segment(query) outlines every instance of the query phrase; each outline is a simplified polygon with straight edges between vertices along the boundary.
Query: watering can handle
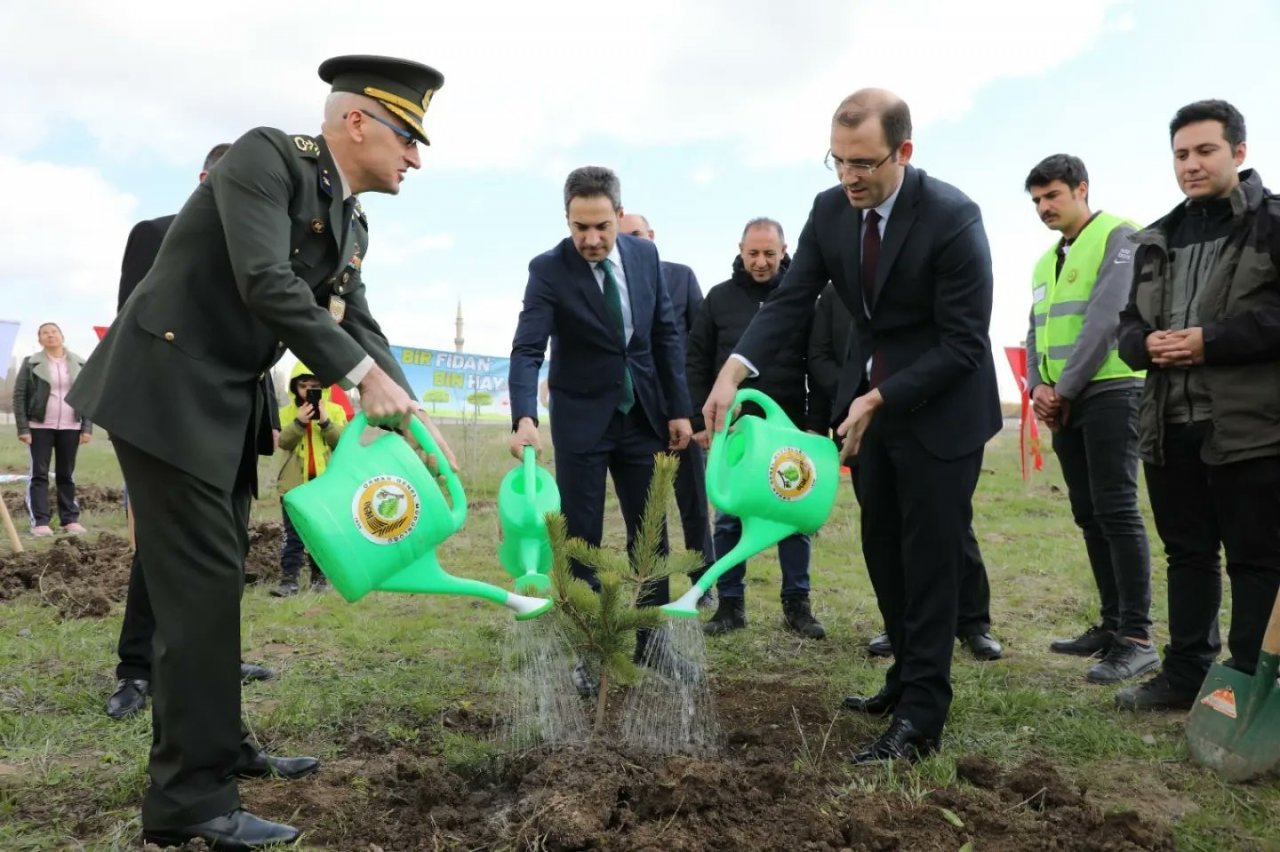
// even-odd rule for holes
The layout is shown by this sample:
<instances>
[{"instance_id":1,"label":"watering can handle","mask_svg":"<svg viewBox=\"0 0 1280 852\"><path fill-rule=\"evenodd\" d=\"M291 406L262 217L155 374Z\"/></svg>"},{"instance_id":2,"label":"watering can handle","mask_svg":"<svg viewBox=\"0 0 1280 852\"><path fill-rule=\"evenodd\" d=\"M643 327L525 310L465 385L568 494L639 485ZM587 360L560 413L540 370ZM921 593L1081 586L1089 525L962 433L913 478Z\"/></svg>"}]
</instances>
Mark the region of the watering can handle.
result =
<instances>
[{"instance_id":1,"label":"watering can handle","mask_svg":"<svg viewBox=\"0 0 1280 852\"><path fill-rule=\"evenodd\" d=\"M409 415L410 431L421 448L436 458L439 474L445 478L445 485L451 499L451 516L457 528L461 528L466 516L466 498L459 479L450 466L428 429L416 415ZM339 440L335 455L349 445L356 446L360 445L360 438L368 424L366 413L362 411L357 413Z\"/></svg>"},{"instance_id":2,"label":"watering can handle","mask_svg":"<svg viewBox=\"0 0 1280 852\"><path fill-rule=\"evenodd\" d=\"M779 418L791 427L795 425L782 409L772 398L760 391L753 388L745 388L738 390L731 410L725 420L725 430L727 433L732 414L745 402L751 402L756 404L764 411L766 419L772 419Z\"/></svg>"},{"instance_id":3,"label":"watering can handle","mask_svg":"<svg viewBox=\"0 0 1280 852\"><path fill-rule=\"evenodd\" d=\"M457 528L460 528L465 520L467 508L466 497L459 479L423 422L416 415L410 414L409 419L410 431L421 448L436 458L438 474L444 477L446 487L451 499L451 515Z\"/></svg>"},{"instance_id":4,"label":"watering can handle","mask_svg":"<svg viewBox=\"0 0 1280 852\"><path fill-rule=\"evenodd\" d=\"M537 508L534 499L537 489L537 477L536 452L534 447L526 445L523 450L522 460L523 466L524 493L531 513L537 515Z\"/></svg>"}]
</instances>

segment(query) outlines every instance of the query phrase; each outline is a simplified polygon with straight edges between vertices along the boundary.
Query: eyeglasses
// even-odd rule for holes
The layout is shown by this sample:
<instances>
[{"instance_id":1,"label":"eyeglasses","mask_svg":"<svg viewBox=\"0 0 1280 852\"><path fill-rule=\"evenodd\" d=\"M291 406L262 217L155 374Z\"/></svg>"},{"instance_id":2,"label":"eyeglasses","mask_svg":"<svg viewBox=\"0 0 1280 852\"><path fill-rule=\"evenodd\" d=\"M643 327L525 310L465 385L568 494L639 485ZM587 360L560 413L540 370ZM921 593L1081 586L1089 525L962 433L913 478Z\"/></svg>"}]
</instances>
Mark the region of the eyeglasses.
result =
<instances>
[{"instance_id":1,"label":"eyeglasses","mask_svg":"<svg viewBox=\"0 0 1280 852\"><path fill-rule=\"evenodd\" d=\"M870 163L863 161L853 161L840 159L829 150L824 159L824 166L838 174L846 170L860 176L870 176L881 166L894 156L895 152L891 152L878 162Z\"/></svg>"},{"instance_id":2,"label":"eyeglasses","mask_svg":"<svg viewBox=\"0 0 1280 852\"><path fill-rule=\"evenodd\" d=\"M416 146L418 140L414 135L390 122L364 110L358 110L361 114L390 129L396 134L402 138L405 147L412 147ZM349 113L343 115L344 121Z\"/></svg>"}]
</instances>

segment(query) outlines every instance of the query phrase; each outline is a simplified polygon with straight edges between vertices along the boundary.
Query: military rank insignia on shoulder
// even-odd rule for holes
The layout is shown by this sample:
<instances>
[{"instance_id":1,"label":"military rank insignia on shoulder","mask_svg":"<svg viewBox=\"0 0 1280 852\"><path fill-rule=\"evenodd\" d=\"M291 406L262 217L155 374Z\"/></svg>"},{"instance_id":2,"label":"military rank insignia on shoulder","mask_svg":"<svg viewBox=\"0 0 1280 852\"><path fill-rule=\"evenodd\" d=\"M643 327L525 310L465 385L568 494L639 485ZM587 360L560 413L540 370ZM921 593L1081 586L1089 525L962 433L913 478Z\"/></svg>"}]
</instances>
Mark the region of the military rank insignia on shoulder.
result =
<instances>
[{"instance_id":1,"label":"military rank insignia on shoulder","mask_svg":"<svg viewBox=\"0 0 1280 852\"><path fill-rule=\"evenodd\" d=\"M303 135L296 135L291 137L291 141L301 154L318 158L320 151L319 147L313 138Z\"/></svg>"}]
</instances>

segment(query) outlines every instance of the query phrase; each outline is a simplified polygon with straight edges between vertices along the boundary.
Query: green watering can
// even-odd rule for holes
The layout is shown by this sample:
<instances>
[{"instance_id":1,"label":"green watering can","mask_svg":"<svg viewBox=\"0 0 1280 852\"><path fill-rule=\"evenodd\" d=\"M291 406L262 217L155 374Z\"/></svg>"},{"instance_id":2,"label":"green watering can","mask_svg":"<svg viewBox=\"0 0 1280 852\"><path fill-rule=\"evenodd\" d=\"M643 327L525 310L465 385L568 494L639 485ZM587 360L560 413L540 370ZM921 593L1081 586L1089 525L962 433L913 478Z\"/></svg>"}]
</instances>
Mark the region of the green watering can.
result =
<instances>
[{"instance_id":1,"label":"green watering can","mask_svg":"<svg viewBox=\"0 0 1280 852\"><path fill-rule=\"evenodd\" d=\"M482 598L513 609L517 620L531 619L552 608L551 600L512 594L490 583L452 576L440 566L434 549L464 525L467 503L461 483L421 420L409 417L410 430L421 447L435 457L451 501L451 508L428 468L400 435L386 432L365 446L360 440L368 421L361 411L346 428L323 475L286 493L283 502L306 548L331 583L348 602L354 602L373 590L428 594L463 595Z\"/></svg>"},{"instance_id":2,"label":"green watering can","mask_svg":"<svg viewBox=\"0 0 1280 852\"><path fill-rule=\"evenodd\" d=\"M501 564L514 579L515 591L523 593L546 593L550 588L549 573L553 559L550 540L546 527L545 517L548 512L560 512L561 504L557 484L549 471L537 465L534 447L526 446L523 452L522 466L509 471L500 484L497 500L502 536L498 551Z\"/></svg>"},{"instance_id":3,"label":"green watering can","mask_svg":"<svg viewBox=\"0 0 1280 852\"><path fill-rule=\"evenodd\" d=\"M660 608L672 616L697 617L696 602L724 572L795 533L813 534L825 523L833 508L839 485L838 447L826 436L807 433L797 427L771 398L755 389L741 389L737 394L732 411L726 417L725 428L713 436L707 461L706 492L716 509L740 518L743 530L738 544L706 570L697 583L679 599ZM753 402L763 409L765 417L747 415L739 418L731 432L729 428L734 413L743 402Z\"/></svg>"}]
</instances>

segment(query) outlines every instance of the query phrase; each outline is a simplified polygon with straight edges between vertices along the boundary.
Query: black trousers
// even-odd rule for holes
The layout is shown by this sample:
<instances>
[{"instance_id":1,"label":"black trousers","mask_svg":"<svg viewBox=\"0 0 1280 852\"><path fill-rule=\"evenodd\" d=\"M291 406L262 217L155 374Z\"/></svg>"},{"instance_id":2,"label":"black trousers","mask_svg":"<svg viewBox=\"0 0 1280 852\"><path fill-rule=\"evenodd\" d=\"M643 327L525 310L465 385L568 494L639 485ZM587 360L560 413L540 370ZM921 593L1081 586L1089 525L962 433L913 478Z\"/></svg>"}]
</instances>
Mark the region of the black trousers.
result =
<instances>
[{"instance_id":1,"label":"black trousers","mask_svg":"<svg viewBox=\"0 0 1280 852\"><path fill-rule=\"evenodd\" d=\"M141 564L140 550L135 549L131 565L126 601L117 648L119 659L116 671L117 679L138 679L151 680L151 660L152 646L155 629L155 619Z\"/></svg>"},{"instance_id":2,"label":"black trousers","mask_svg":"<svg viewBox=\"0 0 1280 852\"><path fill-rule=\"evenodd\" d=\"M54 429L34 428L30 430L31 442L29 447L31 462L27 500L32 526L48 526L52 517L49 496L49 476L51 461L54 465L58 515L62 527L79 521L80 511L75 494L74 472L81 431L77 429Z\"/></svg>"},{"instance_id":3,"label":"black trousers","mask_svg":"<svg viewBox=\"0 0 1280 852\"><path fill-rule=\"evenodd\" d=\"M654 466L654 455L665 449L666 441L655 434L638 403L626 414L615 412L600 442L588 452L574 453L557 450L555 456L556 474L568 536L580 538L592 545L600 545L603 534L606 472L612 477L626 529L626 544L629 553L634 547ZM669 601L669 585L666 577L650 584L642 593L639 603L646 606L665 604ZM572 568L575 575L597 589L599 585L594 571L574 561ZM663 555L668 552L668 539L664 524L661 548Z\"/></svg>"},{"instance_id":4,"label":"black trousers","mask_svg":"<svg viewBox=\"0 0 1280 852\"><path fill-rule=\"evenodd\" d=\"M232 491L223 491L117 438L114 444L134 509L138 559L155 620L152 662L153 738L148 769L150 784L143 801L142 824L149 829L175 828L209 819L241 806L234 774L237 763L250 760L258 749L241 720L239 617L252 483L246 464Z\"/></svg>"},{"instance_id":5,"label":"black trousers","mask_svg":"<svg viewBox=\"0 0 1280 852\"><path fill-rule=\"evenodd\" d=\"M1222 649L1218 621L1222 597L1220 547L1226 550L1226 571L1231 581L1231 625L1228 642L1234 668L1251 673L1255 669L1260 646L1280 582L1280 456L1220 465L1204 464L1200 454L1208 426L1204 423L1166 427L1164 465L1144 464L1156 527L1166 549L1170 640L1165 649L1163 670L1173 686L1186 691L1197 690Z\"/></svg>"},{"instance_id":6,"label":"black trousers","mask_svg":"<svg viewBox=\"0 0 1280 852\"><path fill-rule=\"evenodd\" d=\"M962 639L969 636L988 633L991 629L989 578L971 518L966 534L959 586L958 613L956 637ZM858 489L857 465L851 467L851 477L860 506L864 498Z\"/></svg>"},{"instance_id":7,"label":"black trousers","mask_svg":"<svg viewBox=\"0 0 1280 852\"><path fill-rule=\"evenodd\" d=\"M702 569L709 567L714 560L708 503L705 490L705 455L700 445L691 440L686 449L676 454L680 462L674 488L676 502L681 520L684 545L687 550L700 552L703 556ZM701 576L699 571L694 577Z\"/></svg>"},{"instance_id":8,"label":"black trousers","mask_svg":"<svg viewBox=\"0 0 1280 852\"><path fill-rule=\"evenodd\" d=\"M896 699L895 716L909 720L928 737L942 734L952 697L950 670L958 624L959 590L972 517L972 497L981 468L982 449L956 459L944 460L931 455L906 429L885 428L883 419L872 419L857 457L863 553L895 658L886 675L885 692Z\"/></svg>"},{"instance_id":9,"label":"black trousers","mask_svg":"<svg viewBox=\"0 0 1280 852\"><path fill-rule=\"evenodd\" d=\"M1149 543L1138 500L1138 408L1142 388L1106 390L1072 405L1068 426L1053 433L1052 443L1066 482L1073 518L1081 530L1100 597L1102 626L1126 637L1147 641L1150 637L1151 575Z\"/></svg>"}]
</instances>

